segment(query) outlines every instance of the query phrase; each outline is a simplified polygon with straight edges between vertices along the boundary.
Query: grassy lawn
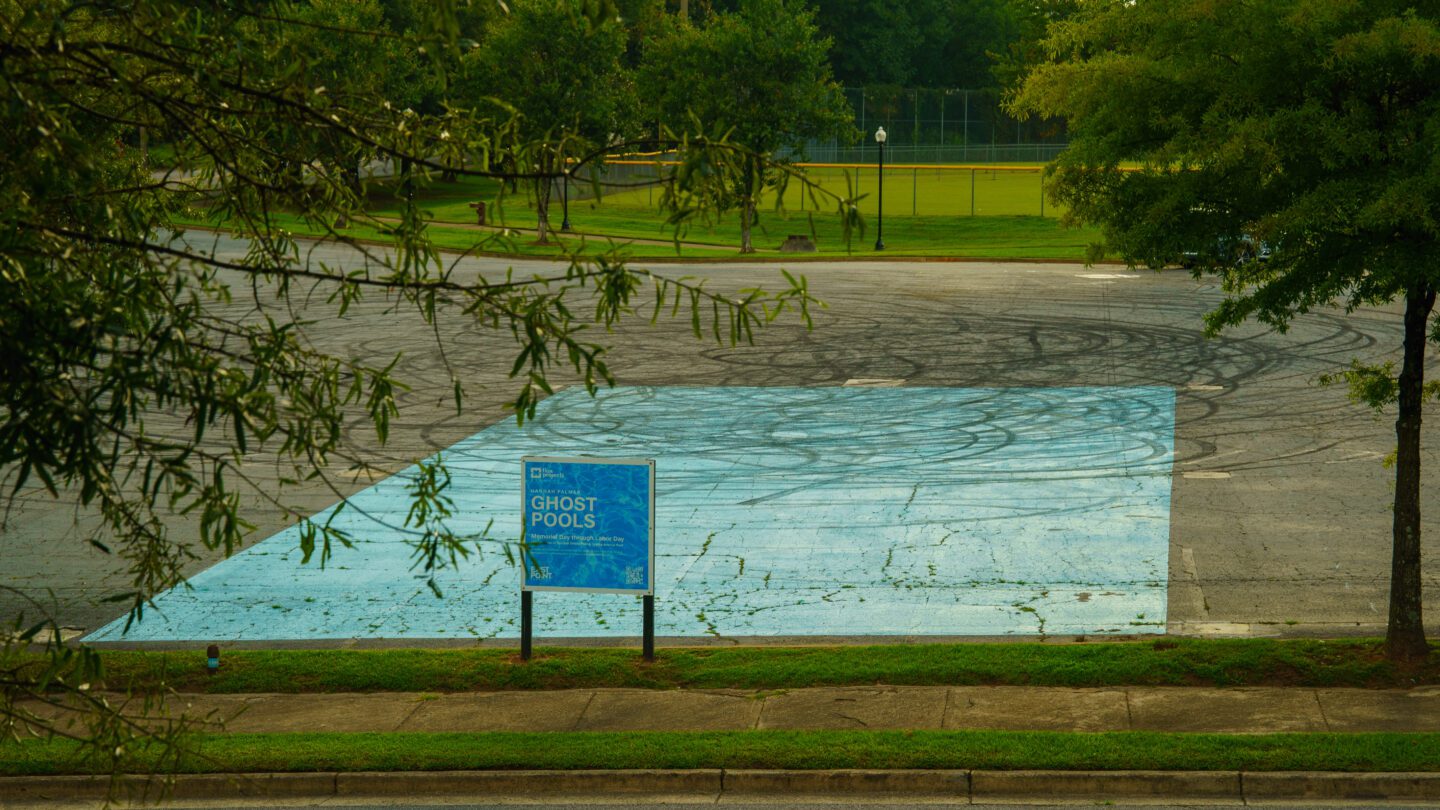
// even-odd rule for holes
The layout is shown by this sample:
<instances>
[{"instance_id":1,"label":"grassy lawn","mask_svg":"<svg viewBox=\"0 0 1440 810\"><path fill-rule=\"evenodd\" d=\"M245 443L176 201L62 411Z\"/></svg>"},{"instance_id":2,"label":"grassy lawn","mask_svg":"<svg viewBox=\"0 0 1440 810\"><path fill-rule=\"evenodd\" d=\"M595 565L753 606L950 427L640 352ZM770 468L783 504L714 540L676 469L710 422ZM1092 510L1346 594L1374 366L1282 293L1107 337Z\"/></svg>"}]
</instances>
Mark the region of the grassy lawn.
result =
<instances>
[{"instance_id":1,"label":"grassy lawn","mask_svg":"<svg viewBox=\"0 0 1440 810\"><path fill-rule=\"evenodd\" d=\"M1422 670L1400 671L1380 657L1378 640L1313 641L1164 639L1157 642L1060 644L956 644L782 648L753 647L660 649L653 664L643 663L634 649L539 649L530 664L520 662L512 650L224 651L219 675L205 675L203 645L186 652L103 651L109 688L158 689L164 687L213 693L397 691L438 692L612 687L765 689L837 685L1018 685L1084 687L1141 685L1395 687L1440 683L1440 654Z\"/></svg>"},{"instance_id":2,"label":"grassy lawn","mask_svg":"<svg viewBox=\"0 0 1440 810\"><path fill-rule=\"evenodd\" d=\"M787 261L844 256L871 257L910 256L960 256L976 258L1031 258L1083 260L1088 243L1098 240L1098 232L1063 228L1054 220L1031 216L947 217L940 216L886 217L882 227L886 251L874 251L876 220L869 218L865 232L854 232L847 247L841 223L834 214L791 211L786 215L764 210L751 236L757 248L776 257L779 246L791 233L813 237L817 248L816 254L784 254ZM571 212L572 225L577 231L623 239L671 240L672 232L652 213L637 209L620 209L602 205L591 211ZM679 256L695 255L694 245L703 245L722 255L737 256L740 242L740 224L732 217L708 227L695 223L680 234L686 244ZM673 246L631 245L629 249L644 257L676 255ZM533 221L510 219L511 226L533 228Z\"/></svg>"},{"instance_id":3,"label":"grassy lawn","mask_svg":"<svg viewBox=\"0 0 1440 810\"><path fill-rule=\"evenodd\" d=\"M817 254L782 254L787 262L846 256L1083 259L1087 245L1100 237L1095 229L1064 229L1051 210L1040 216L1039 171L977 171L961 170L917 169L886 171L885 252L875 252L876 203L874 171L846 174L840 169L814 169L814 177L826 188L842 192L851 184L866 196L858 205L868 227L845 244L841 223L829 203L818 213L793 185L786 194L786 211L774 210L774 199L764 200L753 238L762 256L779 257L778 246L791 234L814 236ZM677 254L673 231L656 208L658 192L649 188L614 191L598 199L587 199L577 184L570 202L570 219L577 236L563 239L568 248L590 254L611 249L610 241L647 240L659 243L631 242L624 249L632 258L736 258L741 237L738 214L732 212L713 225L694 223L680 233L683 245ZM476 229L471 202L486 201L489 225L533 230L536 216L523 184L518 192L502 194L499 183L485 178L464 178L457 183L420 182L415 202L431 223L431 236L441 249L532 256L558 256L558 247L533 245L533 233L524 231L507 240L492 230ZM369 212L379 218L398 218L401 203L393 179L369 184ZM274 223L301 235L322 236L326 230L282 214ZM357 225L345 232L356 238L388 241L382 229ZM552 201L551 222L558 228L563 214L558 196ZM224 224L196 219L190 223L216 227ZM976 215L971 217L972 187Z\"/></svg>"},{"instance_id":4,"label":"grassy lawn","mask_svg":"<svg viewBox=\"0 0 1440 810\"><path fill-rule=\"evenodd\" d=\"M509 733L417 733L208 735L196 738L197 751L180 762L180 772L418 771L423 770L783 768L792 769L864 768L887 769L1067 770L1428 771L1440 770L1440 734L1336 733L1248 735L1217 735L1129 732L1093 734L1037 732L958 731L873 732L827 731L796 732L750 731L745 732ZM30 775L90 772L93 768L64 741L27 741L0 746L0 775Z\"/></svg>"},{"instance_id":5,"label":"grassy lawn","mask_svg":"<svg viewBox=\"0 0 1440 810\"><path fill-rule=\"evenodd\" d=\"M1021 216L1054 219L1060 213L1047 203L1042 206L1041 183L1043 165L979 168L939 166L887 167L884 183L886 219L916 216L953 218L960 217ZM418 184L416 202L442 222L474 222L476 216L468 204L483 199L493 210L498 201L510 209L510 217L530 218L529 191L525 183L501 196L501 185L493 179L466 177L450 184L433 180ZM641 186L655 171L645 166L615 166L603 182L601 199L586 199L592 194L590 185L578 180L571 185L571 221L597 210L626 210L655 216L661 192L654 186ZM879 204L877 173L873 166L855 169L820 167L806 169L805 176L825 191L837 196L859 196L858 209L869 220L876 216ZM370 210L381 215L396 215L399 203L395 180L385 179L370 184ZM787 187L784 206L792 216L816 212L800 181L792 179ZM759 202L762 212L775 208L775 195L766 193ZM561 195L552 195L552 216L558 221L561 215ZM834 214L835 203L820 195L820 212Z\"/></svg>"},{"instance_id":6,"label":"grassy lawn","mask_svg":"<svg viewBox=\"0 0 1440 810\"><path fill-rule=\"evenodd\" d=\"M607 253L618 249L630 258L675 259L680 255L687 259L707 259L730 258L738 255L736 250L722 247L688 246L679 254L672 244L625 244L625 238L591 234L567 236L550 245L535 245L533 232L505 234L497 230L479 230L437 223L429 226L429 236L438 249L452 252L542 258L562 258L567 251L589 256ZM321 238L333 235L329 229L288 213L277 213L270 216L274 227L287 230L296 236ZM339 233L364 242L388 245L393 241L384 222L372 225L356 222ZM225 223L201 216L181 218L182 224L225 231Z\"/></svg>"}]
</instances>

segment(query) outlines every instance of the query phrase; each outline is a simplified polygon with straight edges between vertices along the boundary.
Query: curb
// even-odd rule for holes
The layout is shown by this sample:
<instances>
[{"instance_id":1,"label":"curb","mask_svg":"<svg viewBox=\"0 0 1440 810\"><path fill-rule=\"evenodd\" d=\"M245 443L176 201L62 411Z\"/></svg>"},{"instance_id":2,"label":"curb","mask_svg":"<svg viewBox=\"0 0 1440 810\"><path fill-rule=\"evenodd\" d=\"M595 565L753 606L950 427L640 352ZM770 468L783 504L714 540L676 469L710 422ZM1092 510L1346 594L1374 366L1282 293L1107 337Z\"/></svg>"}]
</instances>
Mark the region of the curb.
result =
<instances>
[{"instance_id":1,"label":"curb","mask_svg":"<svg viewBox=\"0 0 1440 810\"><path fill-rule=\"evenodd\" d=\"M168 788L171 799L298 798L336 795L336 773L256 773L252 774L179 774ZM111 793L111 779L105 776L73 776L0 777L0 801L104 799ZM125 774L116 780L114 796L153 801L166 794L164 778Z\"/></svg>"},{"instance_id":2,"label":"curb","mask_svg":"<svg viewBox=\"0 0 1440 810\"><path fill-rule=\"evenodd\" d=\"M870 770L860 769L826 770L727 770L722 771L721 794L808 794L813 795L866 794L914 795L968 797L971 791L971 772L962 770Z\"/></svg>"},{"instance_id":3,"label":"curb","mask_svg":"<svg viewBox=\"0 0 1440 810\"><path fill-rule=\"evenodd\" d=\"M1440 774L1407 772L1385 773L1316 774L1302 772L1257 772L1241 774L1244 797L1251 800L1401 800L1434 801L1440 798Z\"/></svg>"},{"instance_id":4,"label":"curb","mask_svg":"<svg viewBox=\"0 0 1440 810\"><path fill-rule=\"evenodd\" d=\"M1182 797L1193 800L1239 799L1243 797L1241 774L1237 772L1108 771L1100 772L1014 771L974 771L971 778L971 796L980 799L1002 800L1041 796L1062 799L1081 799L1093 797L1124 797L1169 798Z\"/></svg>"},{"instance_id":5,"label":"curb","mask_svg":"<svg viewBox=\"0 0 1440 810\"><path fill-rule=\"evenodd\" d=\"M625 796L822 795L920 796L974 803L1037 800L1167 799L1212 803L1221 801L1370 800L1440 801L1440 773L1241 772L1237 771L978 771L956 770L747 770L695 769L677 770L479 771L320 773L186 774L176 776L169 797L178 799L303 798L415 795L444 796L621 795ZM108 776L26 776L0 778L0 801L105 799L111 787ZM155 799L162 793L163 779L128 774L119 778L114 795Z\"/></svg>"},{"instance_id":6,"label":"curb","mask_svg":"<svg viewBox=\"0 0 1440 810\"><path fill-rule=\"evenodd\" d=\"M673 770L646 770L503 771L471 771L339 773L335 782L335 796L450 795L623 794L717 794L722 791L723 771L718 769Z\"/></svg>"}]
</instances>

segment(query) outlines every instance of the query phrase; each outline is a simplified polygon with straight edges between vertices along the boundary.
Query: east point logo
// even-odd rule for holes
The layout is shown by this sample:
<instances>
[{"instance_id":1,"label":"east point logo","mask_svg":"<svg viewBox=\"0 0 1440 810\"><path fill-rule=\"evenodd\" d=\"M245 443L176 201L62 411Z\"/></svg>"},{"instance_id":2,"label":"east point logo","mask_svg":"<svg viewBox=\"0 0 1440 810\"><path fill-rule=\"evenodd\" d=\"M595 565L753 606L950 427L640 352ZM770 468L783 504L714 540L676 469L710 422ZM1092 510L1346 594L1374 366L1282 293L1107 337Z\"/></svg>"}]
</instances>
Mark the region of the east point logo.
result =
<instances>
[{"instance_id":1,"label":"east point logo","mask_svg":"<svg viewBox=\"0 0 1440 810\"><path fill-rule=\"evenodd\" d=\"M595 505L599 498L594 497L584 497L535 495L530 497L531 527L562 528L579 528L592 529L596 527Z\"/></svg>"}]
</instances>

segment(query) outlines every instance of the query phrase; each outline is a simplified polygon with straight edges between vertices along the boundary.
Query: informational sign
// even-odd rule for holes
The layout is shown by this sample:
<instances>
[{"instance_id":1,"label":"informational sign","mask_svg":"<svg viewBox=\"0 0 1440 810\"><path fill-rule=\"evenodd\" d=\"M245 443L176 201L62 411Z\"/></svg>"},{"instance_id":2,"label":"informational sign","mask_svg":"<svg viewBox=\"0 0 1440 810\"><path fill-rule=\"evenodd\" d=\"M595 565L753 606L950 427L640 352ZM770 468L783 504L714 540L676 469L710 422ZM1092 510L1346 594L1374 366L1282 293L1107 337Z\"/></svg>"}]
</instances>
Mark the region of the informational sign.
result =
<instances>
[{"instance_id":1,"label":"informational sign","mask_svg":"<svg viewBox=\"0 0 1440 810\"><path fill-rule=\"evenodd\" d=\"M654 543L654 460L526 457L522 461L523 534L530 553L523 566L522 591L573 591L653 595Z\"/></svg>"}]
</instances>

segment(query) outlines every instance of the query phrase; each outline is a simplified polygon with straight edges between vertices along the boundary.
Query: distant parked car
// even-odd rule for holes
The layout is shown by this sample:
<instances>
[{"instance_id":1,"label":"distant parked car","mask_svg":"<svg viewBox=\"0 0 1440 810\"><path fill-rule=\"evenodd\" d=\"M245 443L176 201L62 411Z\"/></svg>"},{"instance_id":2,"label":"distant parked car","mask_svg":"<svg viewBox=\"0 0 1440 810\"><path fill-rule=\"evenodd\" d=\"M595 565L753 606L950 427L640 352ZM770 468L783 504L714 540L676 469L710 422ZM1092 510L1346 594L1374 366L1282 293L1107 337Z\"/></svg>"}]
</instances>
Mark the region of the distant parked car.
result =
<instances>
[{"instance_id":1,"label":"distant parked car","mask_svg":"<svg viewBox=\"0 0 1440 810\"><path fill-rule=\"evenodd\" d=\"M1240 266L1252 261L1266 261L1271 257L1272 249L1268 243L1248 234L1236 236L1221 237L1207 250L1184 251L1181 258L1181 265L1186 268L1192 268L1201 264L1224 266Z\"/></svg>"}]
</instances>

